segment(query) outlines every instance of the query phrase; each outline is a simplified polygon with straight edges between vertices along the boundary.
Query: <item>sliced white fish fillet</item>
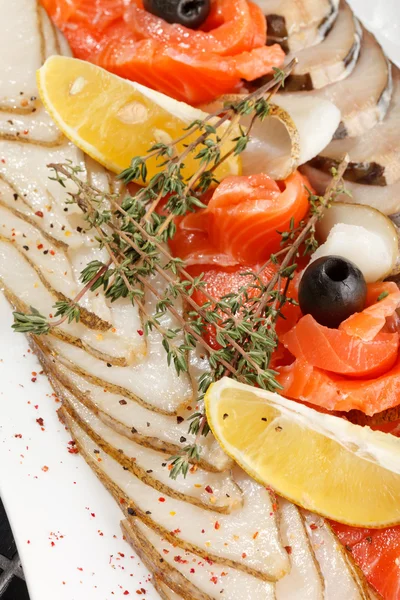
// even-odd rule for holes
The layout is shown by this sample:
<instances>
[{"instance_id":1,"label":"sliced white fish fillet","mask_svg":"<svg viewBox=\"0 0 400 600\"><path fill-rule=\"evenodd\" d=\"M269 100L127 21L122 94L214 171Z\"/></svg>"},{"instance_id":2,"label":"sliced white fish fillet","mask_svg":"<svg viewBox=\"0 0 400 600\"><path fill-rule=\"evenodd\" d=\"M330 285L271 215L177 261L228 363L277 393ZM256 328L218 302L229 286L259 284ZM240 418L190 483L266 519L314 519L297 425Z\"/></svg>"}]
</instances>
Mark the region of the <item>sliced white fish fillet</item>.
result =
<instances>
[{"instance_id":1,"label":"sliced white fish fillet","mask_svg":"<svg viewBox=\"0 0 400 600\"><path fill-rule=\"evenodd\" d=\"M267 40L268 44L280 43L284 49L296 52L304 48L320 43L329 31L337 16L339 4L339 0L255 0L266 16L268 25L267 31L268 35Z\"/></svg>"},{"instance_id":2,"label":"sliced white fish fillet","mask_svg":"<svg viewBox=\"0 0 400 600\"><path fill-rule=\"evenodd\" d=\"M0 23L0 104L1 110L9 110L20 113L31 112L37 103L36 71L44 61L44 47L38 14L38 3L34 0L22 0L12 3L12 11L9 0L1 0L0 9L2 16ZM12 61L9 57L12 50Z\"/></svg>"},{"instance_id":3,"label":"sliced white fish fillet","mask_svg":"<svg viewBox=\"0 0 400 600\"><path fill-rule=\"evenodd\" d=\"M360 53L357 63L350 75L341 81L324 87L320 89L307 92L298 92L296 98L324 98L334 103L341 112L341 121L334 137L340 139L346 137L354 137L362 134L373 127L384 118L389 107L392 91L391 64L385 56L382 49L372 34L364 30Z\"/></svg>"},{"instance_id":4,"label":"sliced white fish fillet","mask_svg":"<svg viewBox=\"0 0 400 600\"><path fill-rule=\"evenodd\" d=\"M367 588L364 582L359 579L355 572L354 567L349 564L346 552L334 535L330 528L322 518L307 511L302 511L305 521L308 535L321 569L325 584L325 589L324 596L325 600L367 600L368 596Z\"/></svg>"},{"instance_id":5,"label":"sliced white fish fillet","mask_svg":"<svg viewBox=\"0 0 400 600\"><path fill-rule=\"evenodd\" d=\"M210 561L203 560L194 554L175 547L137 518L132 518L121 523L124 534L148 567L157 576L172 587L178 592L189 594L192 600L199 600L208 599L217 600L221 598L228 600L275 600L274 584L259 580L241 571Z\"/></svg>"},{"instance_id":6,"label":"sliced white fish fillet","mask_svg":"<svg viewBox=\"0 0 400 600\"><path fill-rule=\"evenodd\" d=\"M41 361L45 366L53 386L62 400L66 394L68 402L69 394L76 398L114 430L139 444L165 452L169 456L177 454L182 448L182 444L192 444L196 437L192 434L188 434L188 419L193 413L193 407L189 406L183 407L178 416L168 416L151 410L119 394L114 393L103 386L96 385L70 369L60 362L52 361L51 357L36 349ZM213 436L210 434L198 441L202 448L200 466L209 470L218 471L226 470L232 467L232 461L223 451Z\"/></svg>"},{"instance_id":7,"label":"sliced white fish fillet","mask_svg":"<svg viewBox=\"0 0 400 600\"><path fill-rule=\"evenodd\" d=\"M393 66L393 90L391 104L384 120L373 128L358 137L332 141L311 164L316 168L328 170L342 160L345 154L349 154L350 162L344 175L345 179L361 184L386 186L397 182L400 178L400 70Z\"/></svg>"},{"instance_id":8,"label":"sliced white fish fillet","mask_svg":"<svg viewBox=\"0 0 400 600\"><path fill-rule=\"evenodd\" d=\"M129 515L127 510L130 505L135 515L170 542L199 555L229 566L236 566L260 578L275 580L283 576L289 569L288 555L280 544L276 518L268 491L240 471L235 474L235 480L243 492L244 506L227 515L214 513L167 496L160 497L160 493L145 484L128 471L124 470L116 461L99 449L76 423L68 421L70 432L84 457L120 504L121 508ZM218 520L219 527L215 527Z\"/></svg>"},{"instance_id":9,"label":"sliced white fish fillet","mask_svg":"<svg viewBox=\"0 0 400 600\"><path fill-rule=\"evenodd\" d=\"M285 90L292 91L318 89L347 77L352 71L357 61L360 49L362 33L361 27L348 5L341 2L338 16L330 32L317 48L312 47L289 54L287 58L288 63L294 57L298 58L298 62L285 82Z\"/></svg>"},{"instance_id":10,"label":"sliced white fish fillet","mask_svg":"<svg viewBox=\"0 0 400 600\"><path fill-rule=\"evenodd\" d=\"M191 469L185 478L171 479L165 454L137 443L118 433L102 421L86 407L77 400L64 387L63 394L63 404L72 419L77 422L99 447L147 484L153 487L160 492L176 498L216 512L229 513L236 509L240 508L243 502L241 491L234 482L229 471L221 473L211 473L200 468ZM212 495L207 490L210 486L212 490Z\"/></svg>"},{"instance_id":11,"label":"sliced white fish fillet","mask_svg":"<svg viewBox=\"0 0 400 600\"><path fill-rule=\"evenodd\" d=\"M345 189L351 195L343 194L339 194L336 199L341 202L358 204L362 204L373 207L387 215L391 215L400 212L400 181L388 186L366 185L356 183L349 181L345 181ZM308 178L313 187L319 195L324 193L332 178L329 174L305 164L301 170Z\"/></svg>"},{"instance_id":12,"label":"sliced white fish fillet","mask_svg":"<svg viewBox=\"0 0 400 600\"><path fill-rule=\"evenodd\" d=\"M304 522L297 507L284 499L278 498L280 531L282 542L289 554L291 566L290 572L276 584L276 600L324 600L324 582L313 550L311 546L305 529Z\"/></svg>"}]
</instances>

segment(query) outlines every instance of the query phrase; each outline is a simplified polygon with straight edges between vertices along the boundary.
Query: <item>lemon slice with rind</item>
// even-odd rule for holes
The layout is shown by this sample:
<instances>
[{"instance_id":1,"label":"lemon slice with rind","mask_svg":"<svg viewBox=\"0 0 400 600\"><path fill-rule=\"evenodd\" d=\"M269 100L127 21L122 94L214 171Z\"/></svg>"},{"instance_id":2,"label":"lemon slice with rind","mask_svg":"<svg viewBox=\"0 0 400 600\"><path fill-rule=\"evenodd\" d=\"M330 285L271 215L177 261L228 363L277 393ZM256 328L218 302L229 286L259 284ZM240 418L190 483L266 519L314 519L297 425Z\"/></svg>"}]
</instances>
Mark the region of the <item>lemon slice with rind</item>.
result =
<instances>
[{"instance_id":1,"label":"lemon slice with rind","mask_svg":"<svg viewBox=\"0 0 400 600\"><path fill-rule=\"evenodd\" d=\"M37 72L38 87L43 104L61 131L77 146L111 171L118 173L129 166L132 158L145 155L155 143L168 143L182 136L186 127L195 120L203 120L208 114L137 83L125 80L85 61L63 56L51 56ZM240 175L240 157L232 155L214 172L217 178L222 179L228 175ZM199 167L199 161L193 158L202 147L198 147L196 151L186 158L182 172L185 177L191 176ZM233 131L222 144L221 156L230 151L235 143L232 139L239 135L239 131ZM152 158L147 161L148 179L160 170L160 160ZM176 152L181 153L187 144L199 137L198 130L176 145ZM228 125L224 123L218 131L219 136L223 134Z\"/></svg>"},{"instance_id":2,"label":"lemon slice with rind","mask_svg":"<svg viewBox=\"0 0 400 600\"><path fill-rule=\"evenodd\" d=\"M334 520L351 525L365 527L383 527L400 523L400 438L353 424L341 418L319 412L278 395L225 378L210 387L205 399L208 421L215 436L225 451L249 474L261 484L272 487L278 494L307 509Z\"/></svg>"}]
</instances>

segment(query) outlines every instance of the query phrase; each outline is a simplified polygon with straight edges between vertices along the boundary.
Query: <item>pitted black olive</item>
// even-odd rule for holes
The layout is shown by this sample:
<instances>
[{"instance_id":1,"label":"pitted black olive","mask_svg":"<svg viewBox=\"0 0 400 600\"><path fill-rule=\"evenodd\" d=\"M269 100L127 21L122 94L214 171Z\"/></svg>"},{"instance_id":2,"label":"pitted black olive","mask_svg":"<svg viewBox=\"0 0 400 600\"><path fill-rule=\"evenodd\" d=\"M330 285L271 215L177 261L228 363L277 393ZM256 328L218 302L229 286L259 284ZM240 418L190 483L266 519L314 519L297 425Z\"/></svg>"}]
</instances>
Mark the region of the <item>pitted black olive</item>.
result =
<instances>
[{"instance_id":1,"label":"pitted black olive","mask_svg":"<svg viewBox=\"0 0 400 600\"><path fill-rule=\"evenodd\" d=\"M162 18L169 23L177 23L192 29L198 28L206 19L210 11L210 0L143 0L144 9L153 14Z\"/></svg>"},{"instance_id":2,"label":"pitted black olive","mask_svg":"<svg viewBox=\"0 0 400 600\"><path fill-rule=\"evenodd\" d=\"M365 306L367 291L366 281L362 273L355 264L348 260L338 256L324 256L311 263L304 272L299 285L299 303L303 314L311 314L319 324L332 328L337 328L343 321L356 312L362 311Z\"/></svg>"}]
</instances>

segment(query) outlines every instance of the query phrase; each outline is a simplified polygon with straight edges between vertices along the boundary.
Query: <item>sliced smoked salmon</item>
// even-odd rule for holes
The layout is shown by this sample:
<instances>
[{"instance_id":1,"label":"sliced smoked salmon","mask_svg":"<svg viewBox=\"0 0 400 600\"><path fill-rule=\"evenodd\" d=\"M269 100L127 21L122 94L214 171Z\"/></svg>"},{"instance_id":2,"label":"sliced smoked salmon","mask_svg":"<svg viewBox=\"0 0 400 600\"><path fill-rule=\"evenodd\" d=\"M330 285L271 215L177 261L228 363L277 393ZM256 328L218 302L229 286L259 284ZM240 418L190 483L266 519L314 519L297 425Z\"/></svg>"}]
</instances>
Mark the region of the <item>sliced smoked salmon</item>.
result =
<instances>
[{"instance_id":1,"label":"sliced smoked salmon","mask_svg":"<svg viewBox=\"0 0 400 600\"><path fill-rule=\"evenodd\" d=\"M281 338L282 343L296 358L307 362L312 366L327 370L336 373L360 377L361 376L376 377L388 371L396 362L399 345L399 333L382 333L367 341L340 329L332 329L319 324L311 315L306 315L300 319L296 325Z\"/></svg>"},{"instance_id":2,"label":"sliced smoked salmon","mask_svg":"<svg viewBox=\"0 0 400 600\"><path fill-rule=\"evenodd\" d=\"M55 24L64 32L75 56L103 67L118 75L135 81L194 105L208 102L224 94L241 90L242 80L251 81L272 72L272 68L281 66L285 55L279 45L266 46L266 21L260 8L247 0L213 0L211 12L202 30L192 30L177 24L171 24L145 11L141 0L133 0L127 3L122 0L40 0Z\"/></svg>"},{"instance_id":3,"label":"sliced smoked salmon","mask_svg":"<svg viewBox=\"0 0 400 600\"><path fill-rule=\"evenodd\" d=\"M303 219L309 208L307 186L307 182L300 173L296 172L284 181L278 184L265 174L228 177L217 187L206 209L188 215L179 221L175 237L171 244L172 251L190 264L219 264L223 266L261 264L268 260L271 254L279 249L282 238L280 232L288 230L291 225L295 227Z\"/></svg>"},{"instance_id":4,"label":"sliced smoked salmon","mask_svg":"<svg viewBox=\"0 0 400 600\"><path fill-rule=\"evenodd\" d=\"M400 596L400 527L391 527L380 530L356 528L332 522L331 526L341 542L351 554L357 565L361 568L370 584L380 593L385 600L399 600Z\"/></svg>"}]
</instances>

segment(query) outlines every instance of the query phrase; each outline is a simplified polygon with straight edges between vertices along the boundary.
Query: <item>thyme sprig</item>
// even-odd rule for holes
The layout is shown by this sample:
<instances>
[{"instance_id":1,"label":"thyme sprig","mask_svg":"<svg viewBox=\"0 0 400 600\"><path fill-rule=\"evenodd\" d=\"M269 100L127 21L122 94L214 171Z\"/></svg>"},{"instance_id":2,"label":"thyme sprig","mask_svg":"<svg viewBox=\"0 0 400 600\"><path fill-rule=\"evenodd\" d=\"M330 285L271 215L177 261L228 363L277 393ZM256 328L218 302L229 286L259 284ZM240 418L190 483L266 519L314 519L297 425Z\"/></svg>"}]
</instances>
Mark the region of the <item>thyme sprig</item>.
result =
<instances>
[{"instance_id":1,"label":"thyme sprig","mask_svg":"<svg viewBox=\"0 0 400 600\"><path fill-rule=\"evenodd\" d=\"M67 182L74 184L74 191L69 191L70 202L80 206L90 231L94 229L99 246L107 251L109 262L92 261L81 272L82 290L70 301L58 301L54 307L59 320L49 321L33 307L30 314L14 313L14 330L43 335L65 322L80 321L79 302L87 292L103 288L105 296L112 301L127 297L138 307L143 319L146 334L155 329L160 334L168 363L174 365L178 374L189 371L188 353L199 345L207 352L210 369L199 378L197 393L198 411L189 418L189 433L195 436L194 443L184 447L181 452L171 458L171 478L187 474L190 463L198 461L201 453L200 437L208 434L209 428L202 408L204 395L212 382L227 374L241 381L274 391L279 389L276 374L270 367L270 359L277 345L275 327L285 303L294 302L288 296L288 288L296 268L296 258L303 243L308 251L315 245L315 224L338 191L346 164L342 163L323 198L310 194L310 215L308 220L281 233L282 247L258 273L243 272L243 284L237 292L216 299L206 290L203 276L193 277L188 273L182 260L171 256L166 243L175 234L175 218L202 207L201 195L216 182L216 170L233 154L240 154L247 146L254 123L268 116L270 96L284 83L293 63L276 73L273 80L237 103L231 103L218 113L190 124L179 139L167 144L156 143L145 156L135 158L120 176L124 183L141 180L143 186L140 190L121 199L117 194L106 193L83 180L81 169L69 163L48 165L53 171L53 179L65 187ZM157 301L155 314L147 314L144 299L145 290L149 291ZM212 326L219 348L212 348L204 339L205 329ZM157 160L161 169L148 180L148 161L151 157ZM197 168L188 176L183 172L188 155L197 163ZM151 283L151 276L156 274L165 281L165 289L161 292ZM175 301L179 298L183 300L187 308L185 317L177 310ZM240 128L239 120L244 115L251 115L247 130ZM264 270L272 262L276 271L267 282ZM197 304L195 293L201 291L207 302L201 305ZM226 140L231 140L231 149L222 156L221 149ZM173 318L174 324L166 328L164 317L168 312ZM191 136L180 155L175 146ZM161 201L164 205L162 213L156 211Z\"/></svg>"}]
</instances>

